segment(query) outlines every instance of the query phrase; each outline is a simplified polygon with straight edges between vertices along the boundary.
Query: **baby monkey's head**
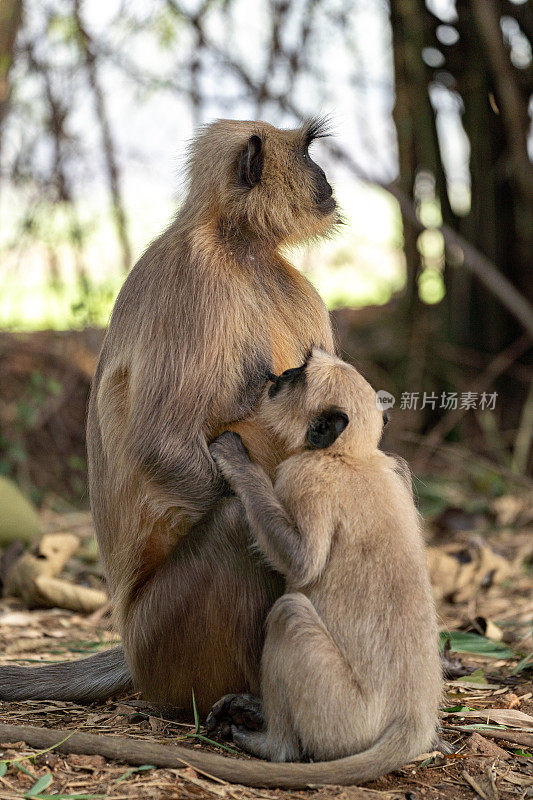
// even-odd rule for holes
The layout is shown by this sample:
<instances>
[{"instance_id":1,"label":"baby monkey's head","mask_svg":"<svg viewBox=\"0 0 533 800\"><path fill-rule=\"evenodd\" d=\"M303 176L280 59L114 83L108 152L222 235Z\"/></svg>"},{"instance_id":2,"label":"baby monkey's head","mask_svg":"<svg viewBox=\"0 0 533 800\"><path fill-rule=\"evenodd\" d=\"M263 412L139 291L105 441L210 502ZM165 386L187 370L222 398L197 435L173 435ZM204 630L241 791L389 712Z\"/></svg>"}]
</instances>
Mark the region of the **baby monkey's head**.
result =
<instances>
[{"instance_id":1,"label":"baby monkey's head","mask_svg":"<svg viewBox=\"0 0 533 800\"><path fill-rule=\"evenodd\" d=\"M376 404L376 394L366 380L350 365L318 348L314 348L301 366L287 370L279 376L269 375L271 382L262 401L259 413L262 420L283 442L292 451L302 448L322 449L331 448L336 452L363 455L377 449L386 417Z\"/></svg>"}]
</instances>

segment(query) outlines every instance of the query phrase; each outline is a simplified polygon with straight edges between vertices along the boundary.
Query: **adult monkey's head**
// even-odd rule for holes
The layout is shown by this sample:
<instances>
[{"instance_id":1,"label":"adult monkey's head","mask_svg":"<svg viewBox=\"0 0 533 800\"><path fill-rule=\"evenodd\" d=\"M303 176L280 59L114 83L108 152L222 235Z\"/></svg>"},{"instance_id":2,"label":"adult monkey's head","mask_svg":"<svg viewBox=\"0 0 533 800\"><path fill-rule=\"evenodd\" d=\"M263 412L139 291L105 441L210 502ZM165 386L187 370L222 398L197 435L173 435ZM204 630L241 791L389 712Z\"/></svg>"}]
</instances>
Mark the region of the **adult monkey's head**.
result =
<instances>
[{"instance_id":1,"label":"adult monkey's head","mask_svg":"<svg viewBox=\"0 0 533 800\"><path fill-rule=\"evenodd\" d=\"M327 135L325 120L315 119L306 122L298 129L280 130L265 122L220 120L205 127L195 141L190 152L190 189L185 206L196 220L200 217L210 224L226 239L237 242L256 239L265 244L276 247L326 233L338 219L332 189L323 170L314 162L309 153L312 142Z\"/></svg>"}]
</instances>

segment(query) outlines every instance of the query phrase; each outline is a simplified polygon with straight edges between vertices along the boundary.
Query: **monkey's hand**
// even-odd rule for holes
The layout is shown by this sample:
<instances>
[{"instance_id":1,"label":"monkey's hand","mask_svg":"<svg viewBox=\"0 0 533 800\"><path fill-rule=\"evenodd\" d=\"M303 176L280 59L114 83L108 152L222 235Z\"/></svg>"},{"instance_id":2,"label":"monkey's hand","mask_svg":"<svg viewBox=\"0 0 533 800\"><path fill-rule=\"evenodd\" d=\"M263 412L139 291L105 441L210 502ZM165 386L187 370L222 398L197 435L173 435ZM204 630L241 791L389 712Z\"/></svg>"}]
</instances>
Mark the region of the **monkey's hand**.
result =
<instances>
[{"instance_id":1,"label":"monkey's hand","mask_svg":"<svg viewBox=\"0 0 533 800\"><path fill-rule=\"evenodd\" d=\"M244 725L248 730L257 731L264 729L265 722L260 699L250 694L228 694L214 704L206 720L206 728L209 734L218 730L222 738L231 739L231 725Z\"/></svg>"},{"instance_id":2,"label":"monkey's hand","mask_svg":"<svg viewBox=\"0 0 533 800\"><path fill-rule=\"evenodd\" d=\"M228 482L232 488L235 488L235 482L252 463L248 452L239 434L231 431L227 431L222 434L213 441L209 448L210 454L224 477Z\"/></svg>"}]
</instances>

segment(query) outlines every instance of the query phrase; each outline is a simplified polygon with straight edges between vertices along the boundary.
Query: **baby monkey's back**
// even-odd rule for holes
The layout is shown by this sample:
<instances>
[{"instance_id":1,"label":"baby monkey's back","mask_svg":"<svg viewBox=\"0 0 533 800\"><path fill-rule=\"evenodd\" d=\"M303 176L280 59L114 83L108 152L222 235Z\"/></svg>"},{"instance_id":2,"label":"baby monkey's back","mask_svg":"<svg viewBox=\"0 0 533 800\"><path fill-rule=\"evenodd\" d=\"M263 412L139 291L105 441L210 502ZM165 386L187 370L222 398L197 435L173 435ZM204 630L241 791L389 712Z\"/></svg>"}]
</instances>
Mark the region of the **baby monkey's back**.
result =
<instances>
[{"instance_id":1,"label":"baby monkey's back","mask_svg":"<svg viewBox=\"0 0 533 800\"><path fill-rule=\"evenodd\" d=\"M362 457L328 449L294 455L280 466L275 492L300 531L305 531L310 573L305 583L298 575L287 574L287 591L290 595L294 617L286 632L288 647L294 651L301 646L293 691L298 691L298 699L292 699L300 722L298 735L303 747L316 758L327 759L365 750L394 722L403 719L413 734L412 749L418 754L429 748L434 738L442 687L435 610L425 561L424 544L410 486L394 459L377 450ZM279 611L274 610L269 619L269 637L280 624L272 625ZM304 679L301 661L306 650L308 672ZM287 616L287 596L277 602ZM317 575L313 565L325 564Z\"/></svg>"}]
</instances>

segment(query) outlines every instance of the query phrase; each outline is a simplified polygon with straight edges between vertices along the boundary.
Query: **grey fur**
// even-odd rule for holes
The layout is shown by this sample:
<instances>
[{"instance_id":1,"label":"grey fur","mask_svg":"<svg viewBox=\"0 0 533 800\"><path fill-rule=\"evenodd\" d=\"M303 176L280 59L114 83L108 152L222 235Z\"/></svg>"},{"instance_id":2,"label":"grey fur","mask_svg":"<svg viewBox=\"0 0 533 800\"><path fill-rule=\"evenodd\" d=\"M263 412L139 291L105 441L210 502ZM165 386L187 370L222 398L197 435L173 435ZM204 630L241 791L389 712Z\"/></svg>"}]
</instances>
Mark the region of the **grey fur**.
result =
<instances>
[{"instance_id":1,"label":"grey fur","mask_svg":"<svg viewBox=\"0 0 533 800\"><path fill-rule=\"evenodd\" d=\"M62 662L34 668L18 666L0 666L0 699L10 701L40 699L63 700L85 703L106 699L112 694L130 689L133 685L122 647L116 647L86 658L70 662Z\"/></svg>"}]
</instances>

